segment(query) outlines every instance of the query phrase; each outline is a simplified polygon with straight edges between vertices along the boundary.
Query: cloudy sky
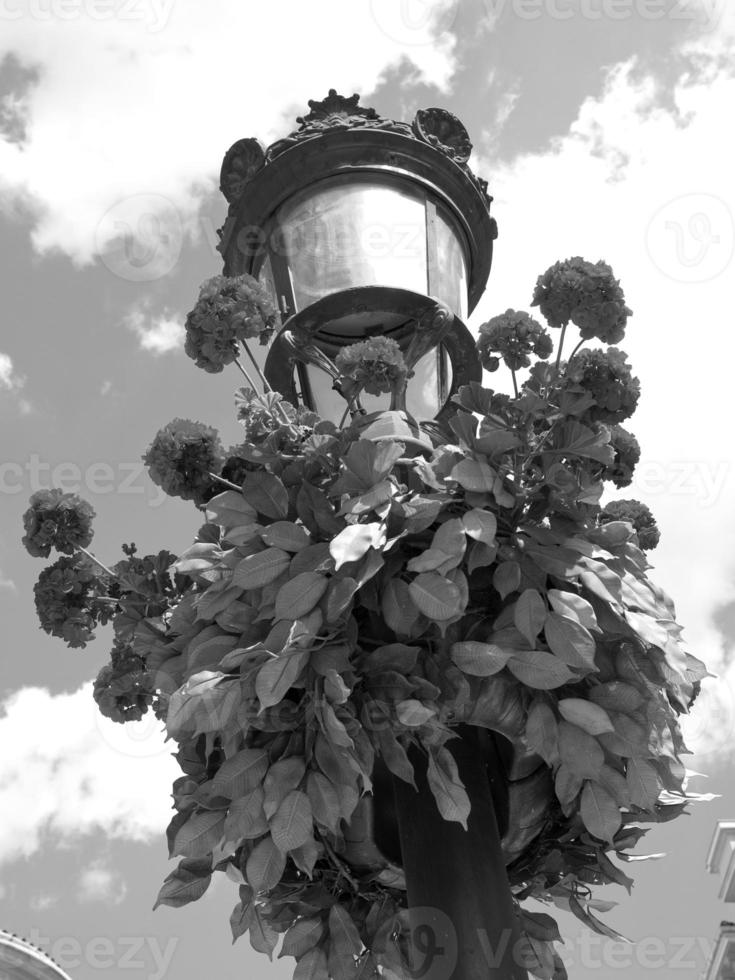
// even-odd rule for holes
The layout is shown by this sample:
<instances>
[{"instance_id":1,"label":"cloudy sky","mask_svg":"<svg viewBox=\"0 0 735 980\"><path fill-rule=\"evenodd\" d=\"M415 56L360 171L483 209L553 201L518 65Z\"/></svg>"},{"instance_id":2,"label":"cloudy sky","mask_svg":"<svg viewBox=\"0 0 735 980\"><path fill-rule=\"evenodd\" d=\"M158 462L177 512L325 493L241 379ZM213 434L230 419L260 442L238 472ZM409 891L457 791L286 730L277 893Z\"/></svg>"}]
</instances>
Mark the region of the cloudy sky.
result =
<instances>
[{"instance_id":1,"label":"cloudy sky","mask_svg":"<svg viewBox=\"0 0 735 980\"><path fill-rule=\"evenodd\" d=\"M0 343L0 614L4 636L0 696L0 925L44 945L76 980L105 976L181 980L290 976L292 960L270 966L242 941L231 948L227 918L238 896L225 879L187 909L149 911L168 867L163 836L176 769L155 725L119 728L97 717L89 684L108 655L109 634L79 652L45 636L36 625L31 588L43 565L21 550L20 519L30 492L53 484L82 492L97 511L95 551L116 561L121 542L136 541L143 550L184 550L197 524L186 503L162 499L141 468L140 456L159 427L178 415L218 425L226 443L238 440L231 400L237 374L206 375L182 354L182 323L203 279L221 270L214 242L226 209L216 186L222 155L237 138L255 135L267 142L289 131L309 98L356 91L385 115L410 120L418 107L441 105L461 116L474 140L474 168L489 180L500 230L491 282L470 326L512 306L527 309L536 276L555 260L577 254L610 262L634 311L624 345L642 382L643 398L632 425L644 449L633 493L652 507L662 532L653 576L674 598L690 649L721 675L705 689L688 729L696 789L722 794L675 823L652 831L640 850L669 853L665 860L636 865L633 896L613 887L610 923L642 944L637 950L585 939L574 923L564 922L571 977L699 977L720 918L733 916L717 899L718 883L703 867L716 819L735 816L730 747L735 729L735 688L727 665L735 636L735 447L730 431L734 325L729 306L735 244L732 121L735 104L735 17L722 0L316 0L271 0L267 5L217 0L0 0Z\"/></svg>"}]
</instances>

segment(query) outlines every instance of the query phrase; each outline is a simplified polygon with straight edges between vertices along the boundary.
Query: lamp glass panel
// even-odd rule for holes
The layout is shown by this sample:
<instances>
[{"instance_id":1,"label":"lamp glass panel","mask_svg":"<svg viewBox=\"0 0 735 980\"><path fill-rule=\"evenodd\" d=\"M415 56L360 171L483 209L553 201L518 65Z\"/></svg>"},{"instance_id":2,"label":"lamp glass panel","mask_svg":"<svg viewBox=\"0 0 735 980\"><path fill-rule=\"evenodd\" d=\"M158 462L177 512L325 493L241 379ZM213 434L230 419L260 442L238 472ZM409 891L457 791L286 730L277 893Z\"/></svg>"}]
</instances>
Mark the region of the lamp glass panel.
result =
<instances>
[{"instance_id":1,"label":"lamp glass panel","mask_svg":"<svg viewBox=\"0 0 735 980\"><path fill-rule=\"evenodd\" d=\"M435 226L437 263L437 282L433 284L432 292L463 320L467 318L468 288L467 263L463 246L454 222L447 211L442 207L438 207Z\"/></svg>"},{"instance_id":2,"label":"lamp glass panel","mask_svg":"<svg viewBox=\"0 0 735 980\"><path fill-rule=\"evenodd\" d=\"M423 194L409 186L403 188L394 181L378 182L373 179L337 178L322 181L286 201L279 210L277 218L278 227L272 247L277 248L286 259L294 292L296 310L300 310L323 297L345 289L371 285L393 286L427 294L426 218Z\"/></svg>"},{"instance_id":3,"label":"lamp glass panel","mask_svg":"<svg viewBox=\"0 0 735 980\"><path fill-rule=\"evenodd\" d=\"M408 380L406 406L409 414L419 421L433 419L438 413L442 406L440 401L438 359L442 358L445 365L444 369L448 376L448 384L451 384L451 369L448 364L448 359L444 351L431 350L418 361L414 369L414 376ZM332 378L314 365L307 365L306 370L315 410L323 418L339 423L343 417L347 404L340 394L332 388ZM361 406L369 413L390 409L390 394L373 395L363 392L360 397Z\"/></svg>"}]
</instances>

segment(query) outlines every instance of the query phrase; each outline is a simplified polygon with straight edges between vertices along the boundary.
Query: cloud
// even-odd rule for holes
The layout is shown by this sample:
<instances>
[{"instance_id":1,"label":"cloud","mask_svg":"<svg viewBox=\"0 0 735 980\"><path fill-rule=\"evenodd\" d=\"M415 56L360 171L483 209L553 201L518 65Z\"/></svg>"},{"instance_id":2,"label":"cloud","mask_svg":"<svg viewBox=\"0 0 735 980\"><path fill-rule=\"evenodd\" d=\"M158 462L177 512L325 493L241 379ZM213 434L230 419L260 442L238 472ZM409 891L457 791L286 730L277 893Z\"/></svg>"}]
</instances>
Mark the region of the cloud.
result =
<instances>
[{"instance_id":1,"label":"cloud","mask_svg":"<svg viewBox=\"0 0 735 980\"><path fill-rule=\"evenodd\" d=\"M0 718L0 742L5 748L0 759L0 864L36 853L45 844L73 843L101 830L107 837L140 841L161 837L170 818L170 784L180 774L154 718L122 727L100 716L88 682L75 692L52 695L47 689L27 687L15 692L3 703ZM102 879L90 873L85 880L90 889Z\"/></svg>"},{"instance_id":2,"label":"cloud","mask_svg":"<svg viewBox=\"0 0 735 980\"><path fill-rule=\"evenodd\" d=\"M13 592L17 592L17 587L14 581L8 577L3 573L2 569L0 569L0 591L5 590Z\"/></svg>"},{"instance_id":3,"label":"cloud","mask_svg":"<svg viewBox=\"0 0 735 980\"><path fill-rule=\"evenodd\" d=\"M139 304L128 312L124 320L126 326L138 336L141 348L158 355L169 352L183 349L185 332L182 322L167 311L157 315L152 315L147 306Z\"/></svg>"},{"instance_id":4,"label":"cloud","mask_svg":"<svg viewBox=\"0 0 735 980\"><path fill-rule=\"evenodd\" d=\"M127 887L121 874L100 861L95 861L80 872L78 883L78 900L83 903L90 903L101 902L113 905L122 904L127 894Z\"/></svg>"},{"instance_id":5,"label":"cloud","mask_svg":"<svg viewBox=\"0 0 735 980\"><path fill-rule=\"evenodd\" d=\"M0 59L11 52L27 73L23 102L23 140L0 135L0 204L22 204L34 214L33 243L40 253L59 250L85 265L114 241L147 234L144 224L171 205L175 211L174 238L190 231L202 197L215 187L222 155L235 140L252 134L269 141L281 135L311 98L322 99L333 86L345 94L374 89L386 67L407 57L430 84L446 88L454 70L452 26L457 0L420 4L422 17L411 17L393 0L363 0L348 4L335 0L305 4L296 0L279 0L254 8L237 0L219 0L215 16L207 5L158 0L115 3L87 0L78 4L51 4L9 5L15 13L3 18ZM90 79L104 79L104 84L90 84ZM138 271L121 271L136 278Z\"/></svg>"},{"instance_id":6,"label":"cloud","mask_svg":"<svg viewBox=\"0 0 735 980\"><path fill-rule=\"evenodd\" d=\"M59 903L60 899L59 895L43 892L33 896L29 900L29 906L32 911L39 912L46 911Z\"/></svg>"},{"instance_id":7,"label":"cloud","mask_svg":"<svg viewBox=\"0 0 735 980\"><path fill-rule=\"evenodd\" d=\"M9 355L0 352L0 389L12 392L16 392L23 388L25 382L25 378L19 375L15 370L12 360Z\"/></svg>"},{"instance_id":8,"label":"cloud","mask_svg":"<svg viewBox=\"0 0 735 980\"><path fill-rule=\"evenodd\" d=\"M712 617L716 607L734 597L735 569L731 540L735 447L726 434L735 346L729 314L735 251L732 175L735 170L735 147L722 130L735 99L735 80L730 61L720 55L732 42L732 19L725 18L707 45L691 43L676 54L684 66L679 80L667 91L633 60L610 69L602 95L584 101L568 134L554 141L545 152L528 154L500 167L481 157L475 168L489 180L500 231L488 289L472 321L476 325L510 306L538 313L529 306L536 276L557 260L576 255L609 261L634 312L622 345L643 385L639 409L627 425L638 436L644 452L632 486L610 495L642 499L651 507L663 532L660 546L651 555L651 577L674 597L688 648L722 678L705 682L702 697L684 731L697 754L724 751L735 727L735 671L725 665L721 638Z\"/></svg>"}]
</instances>

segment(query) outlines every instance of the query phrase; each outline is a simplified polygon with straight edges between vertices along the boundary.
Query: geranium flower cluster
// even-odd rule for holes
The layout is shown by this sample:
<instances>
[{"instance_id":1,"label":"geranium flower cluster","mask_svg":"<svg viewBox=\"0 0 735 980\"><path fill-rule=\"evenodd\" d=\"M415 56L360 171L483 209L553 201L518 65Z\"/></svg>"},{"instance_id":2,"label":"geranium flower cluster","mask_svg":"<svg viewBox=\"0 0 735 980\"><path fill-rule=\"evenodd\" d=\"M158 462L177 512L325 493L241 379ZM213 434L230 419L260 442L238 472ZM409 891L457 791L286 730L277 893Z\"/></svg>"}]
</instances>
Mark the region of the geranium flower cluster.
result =
<instances>
[{"instance_id":1,"label":"geranium flower cluster","mask_svg":"<svg viewBox=\"0 0 735 980\"><path fill-rule=\"evenodd\" d=\"M194 501L198 506L205 503L211 496L216 482L211 474L218 473L224 461L224 452L216 430L201 423L176 418L159 430L143 458L153 482L164 490L168 495Z\"/></svg>"},{"instance_id":2,"label":"geranium flower cluster","mask_svg":"<svg viewBox=\"0 0 735 980\"><path fill-rule=\"evenodd\" d=\"M157 716L165 712L164 705L156 689L153 677L146 669L144 660L139 656L126 644L116 640L111 653L111 662L101 668L94 683L93 696L102 715L120 723L138 720L152 707Z\"/></svg>"},{"instance_id":3,"label":"geranium flower cluster","mask_svg":"<svg viewBox=\"0 0 735 980\"><path fill-rule=\"evenodd\" d=\"M609 265L602 261L591 263L577 256L555 264L538 278L531 305L538 306L551 327L564 327L571 321L579 327L582 340L596 337L605 343L616 344L623 338L628 317L632 311L626 306L623 292Z\"/></svg>"},{"instance_id":4,"label":"geranium flower cluster","mask_svg":"<svg viewBox=\"0 0 735 980\"><path fill-rule=\"evenodd\" d=\"M267 343L279 322L279 314L269 294L259 282L249 275L232 276L215 276L202 283L198 300L194 308L187 316L185 350L198 366L211 373L221 372L224 366L233 362L239 354L239 342L257 338L261 344Z\"/></svg>"},{"instance_id":5,"label":"geranium flower cluster","mask_svg":"<svg viewBox=\"0 0 735 980\"><path fill-rule=\"evenodd\" d=\"M107 595L107 586L86 557L76 555L71 557L62 557L42 571L34 588L35 604L41 627L47 634L62 638L70 647L83 647L94 638L94 627L107 622L112 613L111 604L101 600Z\"/></svg>"},{"instance_id":6,"label":"geranium flower cluster","mask_svg":"<svg viewBox=\"0 0 735 980\"><path fill-rule=\"evenodd\" d=\"M394 340L384 337L375 337L356 343L340 350L335 359L335 365L339 372L342 391L346 397L357 394L362 390L375 395L391 392L405 383L408 376L408 370L399 346Z\"/></svg>"},{"instance_id":7,"label":"geranium flower cluster","mask_svg":"<svg viewBox=\"0 0 735 980\"><path fill-rule=\"evenodd\" d=\"M634 470L640 459L641 451L637 438L630 432L618 424L611 427L610 443L614 449L615 455L614 462L603 471L602 478L613 482L616 487L621 488L628 486L632 481Z\"/></svg>"},{"instance_id":8,"label":"geranium flower cluster","mask_svg":"<svg viewBox=\"0 0 735 980\"><path fill-rule=\"evenodd\" d=\"M43 489L34 493L30 499L30 505L23 517L25 532L22 541L28 552L35 557L49 557L52 547L63 554L73 554L79 547L87 547L91 542L93 535L92 524L95 514L93 508L76 494L66 493L59 489Z\"/></svg>"},{"instance_id":9,"label":"geranium flower cluster","mask_svg":"<svg viewBox=\"0 0 735 980\"><path fill-rule=\"evenodd\" d=\"M589 421L613 424L622 422L633 414L640 396L640 382L632 374L625 352L613 347L604 350L600 349L583 350L576 354L566 366L565 375L565 387L588 393L594 398L595 404L588 409L586 415Z\"/></svg>"},{"instance_id":10,"label":"geranium flower cluster","mask_svg":"<svg viewBox=\"0 0 735 980\"><path fill-rule=\"evenodd\" d=\"M644 550L650 550L656 547L660 539L660 533L654 517L649 508L641 502L633 499L613 500L603 508L598 517L599 524L604 524L616 521L621 521L631 523L638 536L639 546Z\"/></svg>"},{"instance_id":11,"label":"geranium flower cluster","mask_svg":"<svg viewBox=\"0 0 735 980\"><path fill-rule=\"evenodd\" d=\"M483 365L487 370L492 372L498 369L500 361L499 355L508 368L514 371L530 366L532 354L541 359L547 359L553 348L551 337L539 322L525 312L508 309L505 313L495 317L480 326L478 340L476 346Z\"/></svg>"}]
</instances>

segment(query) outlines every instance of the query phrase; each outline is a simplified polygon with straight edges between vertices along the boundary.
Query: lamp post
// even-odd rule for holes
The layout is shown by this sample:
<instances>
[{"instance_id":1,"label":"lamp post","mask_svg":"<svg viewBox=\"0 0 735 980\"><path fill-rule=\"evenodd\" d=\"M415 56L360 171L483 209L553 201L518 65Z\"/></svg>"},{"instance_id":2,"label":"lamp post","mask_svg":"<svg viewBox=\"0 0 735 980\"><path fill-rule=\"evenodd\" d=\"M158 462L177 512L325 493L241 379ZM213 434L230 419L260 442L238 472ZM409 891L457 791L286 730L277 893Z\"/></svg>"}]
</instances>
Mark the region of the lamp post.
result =
<instances>
[{"instance_id":1,"label":"lamp post","mask_svg":"<svg viewBox=\"0 0 735 980\"><path fill-rule=\"evenodd\" d=\"M365 439L397 438L414 454L430 448L438 426L453 413L451 397L462 385L482 379L481 366L465 321L482 295L489 275L496 229L485 184L467 166L472 144L462 123L443 108L420 110L411 124L390 120L331 90L325 101L313 102L294 133L265 149L256 139L241 139L225 154L220 185L230 205L220 242L225 275L253 274L269 289L285 325L272 344L265 366L265 378L285 397L337 422L346 414L326 367L342 348L378 335L397 342L412 374L406 393L370 397L351 409ZM548 772L536 757L517 757L504 737L466 726L451 746L473 807L467 830L442 820L427 782L424 762L415 758L417 790L377 769L373 796L362 801L346 834L346 859L369 867L374 857L400 865L405 875L416 946L425 952L421 974L434 980L526 977L515 956L519 933L505 869L541 830L549 793Z\"/></svg>"}]
</instances>

